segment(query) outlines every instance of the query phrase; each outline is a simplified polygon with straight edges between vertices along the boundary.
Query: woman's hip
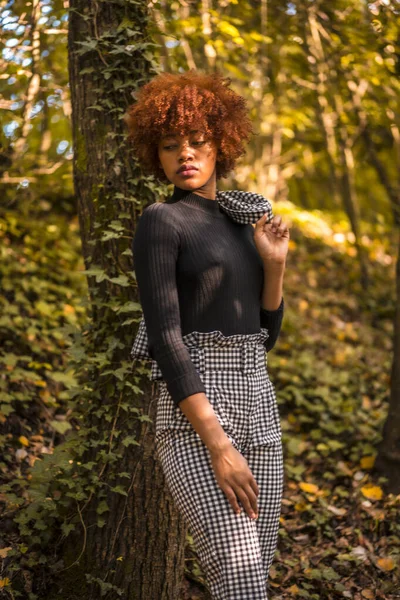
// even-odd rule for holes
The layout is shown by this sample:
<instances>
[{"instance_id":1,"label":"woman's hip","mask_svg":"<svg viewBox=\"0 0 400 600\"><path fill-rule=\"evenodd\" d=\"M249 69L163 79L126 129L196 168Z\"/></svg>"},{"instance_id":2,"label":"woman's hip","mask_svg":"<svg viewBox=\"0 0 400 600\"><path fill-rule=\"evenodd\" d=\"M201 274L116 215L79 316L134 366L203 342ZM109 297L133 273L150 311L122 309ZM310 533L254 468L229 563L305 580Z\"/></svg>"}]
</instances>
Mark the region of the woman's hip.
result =
<instances>
[{"instance_id":1,"label":"woman's hip","mask_svg":"<svg viewBox=\"0 0 400 600\"><path fill-rule=\"evenodd\" d=\"M281 443L281 431L279 414L274 386L269 378L267 367L267 356L264 344L268 334L264 328L257 334L239 334L225 337L220 330L208 333L200 332L192 332L183 338L193 362L204 384L207 397L222 427L237 449L242 452L249 448L259 445L273 445ZM168 391L165 380L158 383L156 422L156 442L172 440L174 435L183 433L199 437L180 407L175 405Z\"/></svg>"}]
</instances>

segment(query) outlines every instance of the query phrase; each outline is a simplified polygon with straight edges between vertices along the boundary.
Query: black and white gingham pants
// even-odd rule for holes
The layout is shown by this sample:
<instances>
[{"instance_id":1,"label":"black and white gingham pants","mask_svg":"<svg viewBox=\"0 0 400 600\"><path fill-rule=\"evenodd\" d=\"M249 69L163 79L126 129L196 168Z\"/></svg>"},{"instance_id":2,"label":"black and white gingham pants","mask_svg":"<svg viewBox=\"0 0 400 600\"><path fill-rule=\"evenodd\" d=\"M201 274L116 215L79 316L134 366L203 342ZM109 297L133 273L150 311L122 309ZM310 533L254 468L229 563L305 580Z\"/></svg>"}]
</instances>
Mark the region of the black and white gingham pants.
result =
<instances>
[{"instance_id":1,"label":"black and white gingham pants","mask_svg":"<svg viewBox=\"0 0 400 600\"><path fill-rule=\"evenodd\" d=\"M277 544L283 482L283 464L280 422L274 387L268 375L264 343L268 336L267 329L261 329L260 333L225 336L219 330L208 333L194 332L185 335L183 339L206 388L206 395L232 444L244 456L259 487L258 506L259 518L252 521L244 509L237 515L216 480L207 448L179 406L174 406L164 381L160 381L157 399L156 426L155 436L157 456L161 463L167 484L176 505L188 524L213 600L267 600L267 579Z\"/></svg>"}]
</instances>

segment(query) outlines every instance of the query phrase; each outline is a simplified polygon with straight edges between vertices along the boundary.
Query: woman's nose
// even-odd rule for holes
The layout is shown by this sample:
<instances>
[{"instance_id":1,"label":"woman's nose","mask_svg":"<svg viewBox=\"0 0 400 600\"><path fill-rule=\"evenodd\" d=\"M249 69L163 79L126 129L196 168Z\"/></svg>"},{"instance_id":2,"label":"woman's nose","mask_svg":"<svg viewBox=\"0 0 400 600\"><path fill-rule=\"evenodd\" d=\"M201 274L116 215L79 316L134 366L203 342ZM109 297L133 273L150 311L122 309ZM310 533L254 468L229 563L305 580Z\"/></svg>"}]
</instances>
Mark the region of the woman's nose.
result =
<instances>
[{"instance_id":1,"label":"woman's nose","mask_svg":"<svg viewBox=\"0 0 400 600\"><path fill-rule=\"evenodd\" d=\"M179 153L179 158L183 158L185 160L193 154L193 149L190 145L188 141L186 141L180 146Z\"/></svg>"}]
</instances>

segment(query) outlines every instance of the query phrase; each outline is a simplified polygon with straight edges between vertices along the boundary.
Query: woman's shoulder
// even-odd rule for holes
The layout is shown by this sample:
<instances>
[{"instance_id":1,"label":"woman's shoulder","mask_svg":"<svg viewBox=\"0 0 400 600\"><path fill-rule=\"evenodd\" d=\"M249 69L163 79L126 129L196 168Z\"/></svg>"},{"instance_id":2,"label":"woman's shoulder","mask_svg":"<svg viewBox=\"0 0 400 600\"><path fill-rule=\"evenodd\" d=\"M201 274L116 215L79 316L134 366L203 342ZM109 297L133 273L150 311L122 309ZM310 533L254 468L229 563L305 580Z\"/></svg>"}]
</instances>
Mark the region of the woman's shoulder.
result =
<instances>
[{"instance_id":1,"label":"woman's shoulder","mask_svg":"<svg viewBox=\"0 0 400 600\"><path fill-rule=\"evenodd\" d=\"M155 233L163 230L167 230L172 233L172 232L179 233L179 218L172 206L162 202L154 202L154 203L147 205L143 210L138 220L136 229L138 232L139 229L148 231L150 229Z\"/></svg>"},{"instance_id":2,"label":"woman's shoulder","mask_svg":"<svg viewBox=\"0 0 400 600\"><path fill-rule=\"evenodd\" d=\"M164 222L172 221L176 220L176 210L174 210L174 205L163 202L155 202L146 206L143 210L140 218L143 218L146 214L145 218L148 219L156 220L160 222Z\"/></svg>"}]
</instances>

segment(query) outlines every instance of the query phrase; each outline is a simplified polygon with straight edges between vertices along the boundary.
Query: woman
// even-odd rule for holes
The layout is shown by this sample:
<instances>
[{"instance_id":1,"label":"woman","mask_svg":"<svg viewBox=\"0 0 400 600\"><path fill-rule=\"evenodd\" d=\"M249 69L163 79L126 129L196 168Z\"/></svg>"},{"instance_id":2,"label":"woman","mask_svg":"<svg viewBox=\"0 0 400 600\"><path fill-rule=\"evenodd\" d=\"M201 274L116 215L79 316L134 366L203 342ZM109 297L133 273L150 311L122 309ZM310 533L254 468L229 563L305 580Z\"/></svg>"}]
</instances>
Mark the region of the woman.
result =
<instances>
[{"instance_id":1,"label":"woman","mask_svg":"<svg viewBox=\"0 0 400 600\"><path fill-rule=\"evenodd\" d=\"M216 182L232 170L252 132L245 99L229 88L230 80L217 72L209 75L193 70L179 75L165 73L158 75L140 89L135 103L130 107L126 116L130 140L145 171L175 186L172 195L164 202L157 202L145 208L139 219L133 243L134 265L147 333L149 354L163 373L157 396L156 429L156 449L169 489L178 509L189 525L212 598L216 600L266 600L268 574L277 543L283 478L281 432L274 388L268 376L266 354L274 345L280 330L283 312L282 288L289 236L288 226L277 215L267 222L268 211L253 225L234 221L221 210Z\"/></svg>"}]
</instances>

